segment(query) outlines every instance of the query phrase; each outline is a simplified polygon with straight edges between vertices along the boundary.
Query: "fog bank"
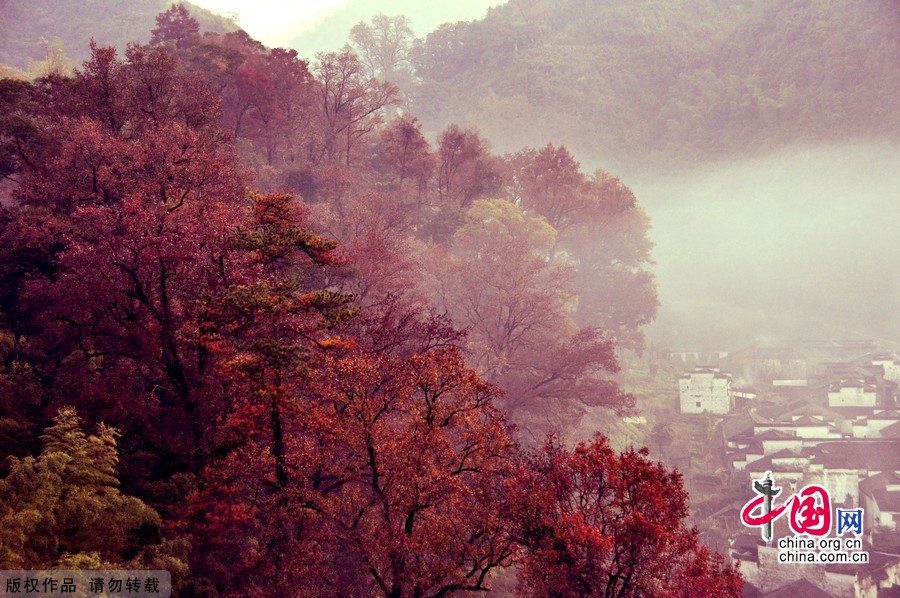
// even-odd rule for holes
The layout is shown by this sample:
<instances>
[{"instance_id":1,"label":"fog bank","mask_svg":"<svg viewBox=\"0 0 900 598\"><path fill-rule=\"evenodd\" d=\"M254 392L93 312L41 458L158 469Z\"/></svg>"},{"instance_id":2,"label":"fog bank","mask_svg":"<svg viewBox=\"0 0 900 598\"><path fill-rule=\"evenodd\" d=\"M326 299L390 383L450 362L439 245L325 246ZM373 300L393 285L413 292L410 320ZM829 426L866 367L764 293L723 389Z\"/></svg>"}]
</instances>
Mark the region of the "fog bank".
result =
<instances>
[{"instance_id":1,"label":"fog bank","mask_svg":"<svg viewBox=\"0 0 900 598\"><path fill-rule=\"evenodd\" d=\"M627 181L652 219L660 304L658 319L647 331L651 342L677 348L728 350L751 344L773 345L803 340L872 338L896 344L900 337L900 147L858 144L827 147L785 149L753 160L706 165L664 180L648 178Z\"/></svg>"}]
</instances>

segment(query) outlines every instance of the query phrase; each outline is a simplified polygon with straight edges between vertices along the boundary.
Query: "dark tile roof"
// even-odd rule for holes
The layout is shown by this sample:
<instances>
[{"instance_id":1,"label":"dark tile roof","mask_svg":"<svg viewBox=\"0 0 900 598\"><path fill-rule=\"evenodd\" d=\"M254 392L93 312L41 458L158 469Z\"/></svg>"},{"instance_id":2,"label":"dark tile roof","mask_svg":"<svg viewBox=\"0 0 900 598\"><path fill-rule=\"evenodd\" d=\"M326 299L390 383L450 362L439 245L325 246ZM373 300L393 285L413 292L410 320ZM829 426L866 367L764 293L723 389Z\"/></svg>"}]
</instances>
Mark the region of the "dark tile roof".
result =
<instances>
[{"instance_id":1,"label":"dark tile roof","mask_svg":"<svg viewBox=\"0 0 900 598\"><path fill-rule=\"evenodd\" d=\"M860 491L869 492L869 493L885 489L888 484L895 484L900 483L900 478L895 471L884 471L871 476L859 482L859 487Z\"/></svg>"},{"instance_id":2,"label":"dark tile roof","mask_svg":"<svg viewBox=\"0 0 900 598\"><path fill-rule=\"evenodd\" d=\"M879 434L880 434L882 438L889 439L900 439L900 420L896 423L888 426L880 430Z\"/></svg>"},{"instance_id":3,"label":"dark tile roof","mask_svg":"<svg viewBox=\"0 0 900 598\"><path fill-rule=\"evenodd\" d=\"M757 411L759 415L770 420L774 421L797 410L807 407L816 407L815 404L805 399L791 399L787 403L781 402L760 406Z\"/></svg>"},{"instance_id":4,"label":"dark tile roof","mask_svg":"<svg viewBox=\"0 0 900 598\"><path fill-rule=\"evenodd\" d=\"M733 468L736 467L735 463L740 462L745 462L749 456L745 452L741 451L737 451L730 453L727 457Z\"/></svg>"},{"instance_id":5,"label":"dark tile roof","mask_svg":"<svg viewBox=\"0 0 900 598\"><path fill-rule=\"evenodd\" d=\"M730 542L730 548L738 552L745 553L756 553L756 547L765 544L759 533L746 532L738 535Z\"/></svg>"},{"instance_id":6,"label":"dark tile roof","mask_svg":"<svg viewBox=\"0 0 900 598\"><path fill-rule=\"evenodd\" d=\"M842 564L827 564L825 567L826 571L844 575L855 576L860 573L875 573L876 578L881 579L885 578L883 572L879 574L875 572L900 562L900 556L886 554L876 551L868 550L870 559L868 563Z\"/></svg>"},{"instance_id":7,"label":"dark tile roof","mask_svg":"<svg viewBox=\"0 0 900 598\"><path fill-rule=\"evenodd\" d=\"M757 454L761 455L764 454L764 448L761 442L760 443L756 438L744 449L748 455L751 454Z\"/></svg>"},{"instance_id":8,"label":"dark tile roof","mask_svg":"<svg viewBox=\"0 0 900 598\"><path fill-rule=\"evenodd\" d=\"M798 436L789 433L782 430L778 430L772 429L758 434L754 437L756 441L773 440L781 440L798 439Z\"/></svg>"},{"instance_id":9,"label":"dark tile roof","mask_svg":"<svg viewBox=\"0 0 900 598\"><path fill-rule=\"evenodd\" d=\"M726 439L731 439L749 431L751 435L756 422L754 417L747 412L725 417L721 423L723 435Z\"/></svg>"},{"instance_id":10,"label":"dark tile roof","mask_svg":"<svg viewBox=\"0 0 900 598\"><path fill-rule=\"evenodd\" d=\"M775 459L784 458L797 458L802 456L798 451L787 448L784 448L772 454L771 458Z\"/></svg>"},{"instance_id":11,"label":"dark tile roof","mask_svg":"<svg viewBox=\"0 0 900 598\"><path fill-rule=\"evenodd\" d=\"M825 368L829 376L835 381L841 378L862 378L873 377L874 368L879 367L871 365L871 360L864 360L858 363L838 362L826 363L822 364Z\"/></svg>"},{"instance_id":12,"label":"dark tile roof","mask_svg":"<svg viewBox=\"0 0 900 598\"><path fill-rule=\"evenodd\" d=\"M877 471L900 470L900 441L889 439L858 439L854 440L832 441L819 443L815 448L816 456L815 461L832 468L857 469L866 469L870 471Z\"/></svg>"},{"instance_id":13,"label":"dark tile roof","mask_svg":"<svg viewBox=\"0 0 900 598\"><path fill-rule=\"evenodd\" d=\"M871 541L873 549L890 554L900 554L900 531L872 531Z\"/></svg>"},{"instance_id":14,"label":"dark tile roof","mask_svg":"<svg viewBox=\"0 0 900 598\"><path fill-rule=\"evenodd\" d=\"M732 437L727 439L728 442L734 443L738 444L749 445L753 443L755 439L755 435L751 432L747 433L743 433Z\"/></svg>"},{"instance_id":15,"label":"dark tile roof","mask_svg":"<svg viewBox=\"0 0 900 598\"><path fill-rule=\"evenodd\" d=\"M884 352L880 353L876 353L866 357L868 361L895 361L899 358L895 354L888 352Z\"/></svg>"},{"instance_id":16,"label":"dark tile roof","mask_svg":"<svg viewBox=\"0 0 900 598\"><path fill-rule=\"evenodd\" d=\"M789 400L800 400L812 402L821 401L827 397L826 386L807 386L803 387L781 386L772 386L771 391L779 397Z\"/></svg>"},{"instance_id":17,"label":"dark tile roof","mask_svg":"<svg viewBox=\"0 0 900 598\"><path fill-rule=\"evenodd\" d=\"M900 512L900 490L889 490L886 486L900 484L900 478L896 471L885 471L869 477L859 483L860 491L873 497L881 511L894 512Z\"/></svg>"},{"instance_id":18,"label":"dark tile roof","mask_svg":"<svg viewBox=\"0 0 900 598\"><path fill-rule=\"evenodd\" d=\"M777 463L773 462L772 455L750 463L744 468L752 474L760 474L767 471L786 473L802 473L804 467L800 466Z\"/></svg>"},{"instance_id":19,"label":"dark tile roof","mask_svg":"<svg viewBox=\"0 0 900 598\"><path fill-rule=\"evenodd\" d=\"M744 581L742 592L742 598L759 598L761 594L759 588L747 581Z\"/></svg>"},{"instance_id":20,"label":"dark tile roof","mask_svg":"<svg viewBox=\"0 0 900 598\"><path fill-rule=\"evenodd\" d=\"M883 490L875 493L874 497L879 509L883 512L900 513L900 491L893 491Z\"/></svg>"},{"instance_id":21,"label":"dark tile roof","mask_svg":"<svg viewBox=\"0 0 900 598\"><path fill-rule=\"evenodd\" d=\"M767 416L774 421L789 423L793 420L794 416L812 416L826 420L833 421L844 419L843 414L835 409L827 407L805 399L796 399L784 405L777 406L773 406L764 412L760 410L761 414Z\"/></svg>"},{"instance_id":22,"label":"dark tile roof","mask_svg":"<svg viewBox=\"0 0 900 598\"><path fill-rule=\"evenodd\" d=\"M826 592L805 579L800 579L775 590L761 594L759 598L833 598L833 595Z\"/></svg>"},{"instance_id":23,"label":"dark tile roof","mask_svg":"<svg viewBox=\"0 0 900 598\"><path fill-rule=\"evenodd\" d=\"M848 406L833 406L828 408L845 419L856 419L862 417L868 418L873 416L874 410L876 408L870 407Z\"/></svg>"},{"instance_id":24,"label":"dark tile roof","mask_svg":"<svg viewBox=\"0 0 900 598\"><path fill-rule=\"evenodd\" d=\"M838 381L833 382L828 388L829 392L838 391L843 388L863 388L866 390L875 390L877 382L875 378L870 376L862 377L843 377Z\"/></svg>"}]
</instances>

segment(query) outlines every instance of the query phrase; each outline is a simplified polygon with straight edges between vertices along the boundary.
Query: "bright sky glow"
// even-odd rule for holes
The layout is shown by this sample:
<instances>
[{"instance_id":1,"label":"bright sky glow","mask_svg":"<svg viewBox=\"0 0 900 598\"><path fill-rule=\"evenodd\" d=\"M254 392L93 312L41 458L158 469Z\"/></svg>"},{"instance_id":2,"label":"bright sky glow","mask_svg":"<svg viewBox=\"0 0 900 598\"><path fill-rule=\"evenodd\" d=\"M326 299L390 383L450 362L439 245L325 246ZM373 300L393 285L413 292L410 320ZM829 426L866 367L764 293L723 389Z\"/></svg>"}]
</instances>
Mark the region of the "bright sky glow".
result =
<instances>
[{"instance_id":1,"label":"bright sky glow","mask_svg":"<svg viewBox=\"0 0 900 598\"><path fill-rule=\"evenodd\" d=\"M281 0L190 0L195 4L225 16L238 15L238 25L255 38L270 46L275 46L285 43L300 31L313 26L320 20L344 4L348 0L295 0L291 1Z\"/></svg>"}]
</instances>

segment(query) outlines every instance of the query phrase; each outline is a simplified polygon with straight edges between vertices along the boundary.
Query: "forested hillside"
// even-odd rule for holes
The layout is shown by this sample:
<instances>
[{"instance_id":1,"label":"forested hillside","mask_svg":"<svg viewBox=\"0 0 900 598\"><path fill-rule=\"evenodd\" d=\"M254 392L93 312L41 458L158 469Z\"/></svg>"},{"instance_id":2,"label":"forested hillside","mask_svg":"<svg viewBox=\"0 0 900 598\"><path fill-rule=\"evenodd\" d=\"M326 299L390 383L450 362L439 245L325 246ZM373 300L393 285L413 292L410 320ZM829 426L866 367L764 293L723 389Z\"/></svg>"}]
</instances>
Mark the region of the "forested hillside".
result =
<instances>
[{"instance_id":1,"label":"forested hillside","mask_svg":"<svg viewBox=\"0 0 900 598\"><path fill-rule=\"evenodd\" d=\"M0 63L22 70L27 69L30 61L44 60L48 44L58 37L62 49L71 61L71 66L77 66L89 56L88 39L93 38L99 45L114 45L123 49L131 41L148 42L157 14L167 9L172 3L168 0L35 0L6 0L0 4ZM236 26L230 21L203 9L186 3L204 31L226 32L235 30Z\"/></svg>"},{"instance_id":2,"label":"forested hillside","mask_svg":"<svg viewBox=\"0 0 900 598\"><path fill-rule=\"evenodd\" d=\"M637 347L657 307L646 216L631 190L610 172L585 172L566 148L549 144L498 156L477 130L449 125L431 140L413 115L394 110L403 100L394 84L370 77L370 65L349 49L304 61L292 50L266 48L242 31L205 35L183 5L158 14L148 44L130 44L124 49L92 43L89 58L72 73L52 72L33 81L0 79L0 368L0 569L164 569L172 573L175 596L443 596L489 590L505 568L523 596L606 595L740 596L741 573L704 547L687 521L688 501L680 473L652 460L645 448L616 453L602 433L581 433L578 424L586 413L610 420L634 410L634 398L616 385L617 346Z\"/></svg>"},{"instance_id":3,"label":"forested hillside","mask_svg":"<svg viewBox=\"0 0 900 598\"><path fill-rule=\"evenodd\" d=\"M685 165L697 160L756 153L790 142L828 142L841 139L896 138L900 127L900 109L896 100L900 91L900 5L890 0L765 0L642 0L631 2L591 0L511 0L480 21L443 25L412 53L413 63L424 84L416 96L415 109L429 127L448 120L476 126L503 149L540 139L560 139L580 154L606 164Z\"/></svg>"}]
</instances>

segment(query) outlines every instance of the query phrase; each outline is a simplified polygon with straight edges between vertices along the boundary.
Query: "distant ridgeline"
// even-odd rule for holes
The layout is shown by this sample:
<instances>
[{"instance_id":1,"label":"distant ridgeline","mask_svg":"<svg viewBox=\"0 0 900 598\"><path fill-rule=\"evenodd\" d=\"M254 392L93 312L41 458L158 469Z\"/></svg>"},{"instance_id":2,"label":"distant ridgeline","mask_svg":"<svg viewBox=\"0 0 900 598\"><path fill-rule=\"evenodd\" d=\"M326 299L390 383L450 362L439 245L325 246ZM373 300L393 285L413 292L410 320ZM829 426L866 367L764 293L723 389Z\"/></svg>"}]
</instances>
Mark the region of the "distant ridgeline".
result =
<instances>
[{"instance_id":1,"label":"distant ridgeline","mask_svg":"<svg viewBox=\"0 0 900 598\"><path fill-rule=\"evenodd\" d=\"M19 69L26 69L30 62L44 60L50 43L57 37L67 57L75 67L90 56L88 41L91 37L100 45L113 45L123 52L128 42L139 41L145 44L150 38L150 30L155 26L155 16L173 4L167 0L8 0L0 3L0 65L7 65ZM192 15L200 24L201 30L223 33L236 30L237 26L232 21L189 3L185 2Z\"/></svg>"},{"instance_id":2,"label":"distant ridgeline","mask_svg":"<svg viewBox=\"0 0 900 598\"><path fill-rule=\"evenodd\" d=\"M900 130L900 35L900 5L892 0L836 0L830 3L796 0L512 0L478 21L445 25L429 35L412 58L423 85L414 108L428 127L436 128L449 121L477 127L503 150L552 138L595 160L630 162L646 166L679 166L691 161L760 152L786 143L895 138Z\"/></svg>"}]
</instances>

